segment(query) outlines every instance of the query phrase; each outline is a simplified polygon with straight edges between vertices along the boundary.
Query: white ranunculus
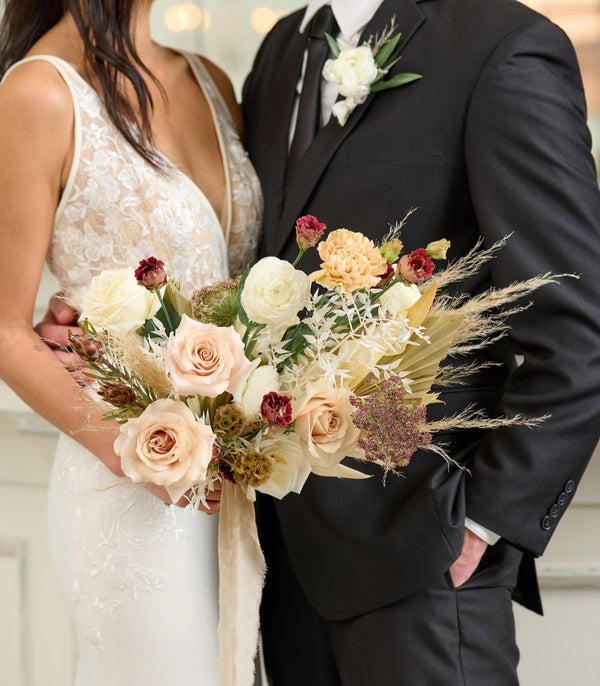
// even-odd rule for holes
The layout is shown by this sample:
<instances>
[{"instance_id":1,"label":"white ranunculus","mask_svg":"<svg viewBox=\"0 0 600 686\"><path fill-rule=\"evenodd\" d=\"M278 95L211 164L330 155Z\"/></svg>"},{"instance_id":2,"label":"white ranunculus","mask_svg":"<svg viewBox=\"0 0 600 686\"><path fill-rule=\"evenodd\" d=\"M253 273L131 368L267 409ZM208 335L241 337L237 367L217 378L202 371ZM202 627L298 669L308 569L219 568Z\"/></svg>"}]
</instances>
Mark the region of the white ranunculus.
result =
<instances>
[{"instance_id":1,"label":"white ranunculus","mask_svg":"<svg viewBox=\"0 0 600 686\"><path fill-rule=\"evenodd\" d=\"M265 365L257 368L251 373L241 394L241 398L237 399L242 409L247 420L252 421L260 416L263 397L272 392L279 393L280 388L279 377L276 370L271 366Z\"/></svg>"},{"instance_id":2,"label":"white ranunculus","mask_svg":"<svg viewBox=\"0 0 600 686\"><path fill-rule=\"evenodd\" d=\"M370 91L370 86L379 78L380 72L376 64L370 46L364 45L354 48L343 50L336 59L327 60L323 69L323 77L328 81L336 84L339 93L346 98L351 98L359 104L365 101Z\"/></svg>"},{"instance_id":3,"label":"white ranunculus","mask_svg":"<svg viewBox=\"0 0 600 686\"><path fill-rule=\"evenodd\" d=\"M404 315L411 306L421 297L421 293L416 284L406 285L399 282L392 286L382 294L379 301L382 307L387 314L396 317L400 315Z\"/></svg>"},{"instance_id":4,"label":"white ranunculus","mask_svg":"<svg viewBox=\"0 0 600 686\"><path fill-rule=\"evenodd\" d=\"M140 286L135 278L133 269L120 269L122 270L104 271L93 277L88 293L82 298L80 319L87 319L96 329L117 330L121 332L134 330L142 326L146 320L152 317L160 307L160 302L156 294Z\"/></svg>"},{"instance_id":5,"label":"white ranunculus","mask_svg":"<svg viewBox=\"0 0 600 686\"><path fill-rule=\"evenodd\" d=\"M269 479L256 490L280 499L290 492L299 493L304 485L311 471L311 466L305 456L297 434L274 433L268 437L261 446L261 453L273 458L273 470Z\"/></svg>"},{"instance_id":6,"label":"white ranunculus","mask_svg":"<svg viewBox=\"0 0 600 686\"><path fill-rule=\"evenodd\" d=\"M310 283L307 275L303 272L294 268L290 263L274 257L265 257L255 264L249 272L244 284L241 296L241 304L249 319L255 322L279 329L298 323L297 314L306 304L310 291Z\"/></svg>"}]
</instances>

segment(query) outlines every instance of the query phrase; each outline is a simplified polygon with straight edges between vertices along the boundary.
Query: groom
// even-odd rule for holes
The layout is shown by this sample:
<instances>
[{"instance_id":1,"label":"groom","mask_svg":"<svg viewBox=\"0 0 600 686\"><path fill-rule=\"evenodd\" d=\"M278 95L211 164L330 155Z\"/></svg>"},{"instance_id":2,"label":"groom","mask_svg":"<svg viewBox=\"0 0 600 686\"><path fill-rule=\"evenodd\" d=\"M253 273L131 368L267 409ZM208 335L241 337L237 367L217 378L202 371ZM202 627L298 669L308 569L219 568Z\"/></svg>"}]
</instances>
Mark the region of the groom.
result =
<instances>
[{"instance_id":1,"label":"groom","mask_svg":"<svg viewBox=\"0 0 600 686\"><path fill-rule=\"evenodd\" d=\"M265 39L245 86L243 102L249 153L262 182L265 199L263 253L293 259L296 251L293 230L296 217L312 213L332 229L346 227L378 240L412 208L416 208L401 235L407 252L444 236L451 241L450 259L462 256L482 237L487 247L511 234L499 256L461 288L472 293L546 273L580 275L536 292L533 307L511 319L511 334L479 356L493 363L463 386L443 391L436 417L475 405L490 414L550 417L538 428L511 427L487 433L466 431L436 437L469 472L450 468L435 454L416 454L401 478L388 478L384 486L379 469L367 469L373 478L361 482L311 478L301 494L278 501L262 496L258 503L259 529L268 567L262 614L265 659L272 686L450 686L512 686L518 661L510 597L541 613L533 558L541 555L574 493L600 433L600 282L595 272L600 261L600 198L590 146L582 84L572 47L560 29L514 0L338 0L329 3L317 0L281 20ZM407 71L423 75L419 81L371 95L351 113L343 128L330 114L337 92L319 78L323 57L313 57L325 30L338 37L343 48L383 33L393 19L402 37L393 57L403 56L388 76ZM308 272L318 267L318 254L311 250L300 263ZM310 110L315 118L320 108L321 128L310 123Z\"/></svg>"}]
</instances>

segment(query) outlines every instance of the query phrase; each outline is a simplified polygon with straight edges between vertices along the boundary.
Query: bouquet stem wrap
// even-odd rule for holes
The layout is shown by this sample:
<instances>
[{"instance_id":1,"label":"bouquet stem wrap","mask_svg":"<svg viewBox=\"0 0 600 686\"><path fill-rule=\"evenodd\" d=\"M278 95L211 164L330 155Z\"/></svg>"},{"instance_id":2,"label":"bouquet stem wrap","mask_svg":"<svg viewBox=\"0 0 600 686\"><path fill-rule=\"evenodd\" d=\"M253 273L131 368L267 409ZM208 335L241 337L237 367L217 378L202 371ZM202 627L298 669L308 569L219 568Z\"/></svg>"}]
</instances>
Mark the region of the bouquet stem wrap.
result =
<instances>
[{"instance_id":1,"label":"bouquet stem wrap","mask_svg":"<svg viewBox=\"0 0 600 686\"><path fill-rule=\"evenodd\" d=\"M258 643L260 602L265 573L265 561L259 542L253 504L235 484L224 481L223 485L218 533L219 589L220 619L218 628L219 646L219 679L221 686L252 686L254 679L255 659Z\"/></svg>"}]
</instances>

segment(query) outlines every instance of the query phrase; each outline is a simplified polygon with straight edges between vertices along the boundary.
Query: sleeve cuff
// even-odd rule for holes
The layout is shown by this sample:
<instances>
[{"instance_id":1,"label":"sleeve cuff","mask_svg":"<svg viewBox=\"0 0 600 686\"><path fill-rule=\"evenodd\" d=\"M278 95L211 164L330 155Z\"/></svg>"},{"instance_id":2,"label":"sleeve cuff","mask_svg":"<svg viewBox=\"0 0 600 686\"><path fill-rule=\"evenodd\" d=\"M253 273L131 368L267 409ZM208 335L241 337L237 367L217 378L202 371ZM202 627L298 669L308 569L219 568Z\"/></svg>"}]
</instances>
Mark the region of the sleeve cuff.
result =
<instances>
[{"instance_id":1,"label":"sleeve cuff","mask_svg":"<svg viewBox=\"0 0 600 686\"><path fill-rule=\"evenodd\" d=\"M500 539L499 535L483 526L475 522L468 517L465 517L465 527L474 533L483 540L490 545L494 545Z\"/></svg>"}]
</instances>

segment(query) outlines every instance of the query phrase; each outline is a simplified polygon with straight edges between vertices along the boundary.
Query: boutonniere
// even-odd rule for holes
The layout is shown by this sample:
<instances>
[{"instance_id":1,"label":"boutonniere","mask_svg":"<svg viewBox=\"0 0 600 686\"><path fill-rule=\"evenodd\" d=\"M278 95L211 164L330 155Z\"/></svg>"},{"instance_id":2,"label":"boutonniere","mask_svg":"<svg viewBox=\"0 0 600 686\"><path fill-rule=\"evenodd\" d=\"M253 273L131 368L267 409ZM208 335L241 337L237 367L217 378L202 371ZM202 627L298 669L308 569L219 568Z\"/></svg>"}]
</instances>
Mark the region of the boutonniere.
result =
<instances>
[{"instance_id":1,"label":"boutonniere","mask_svg":"<svg viewBox=\"0 0 600 686\"><path fill-rule=\"evenodd\" d=\"M335 102L332 112L341 126L344 126L351 112L359 105L365 102L369 94L400 86L422 78L420 74L406 73L395 74L391 79L383 80L389 71L402 57L389 61L401 37L401 32L394 34L396 20L392 19L389 29L384 29L382 37L372 37L360 46L353 48L341 49L336 40L326 32L325 36L331 51L333 58L326 61L322 72L324 79L336 85L339 94L346 99Z\"/></svg>"}]
</instances>

